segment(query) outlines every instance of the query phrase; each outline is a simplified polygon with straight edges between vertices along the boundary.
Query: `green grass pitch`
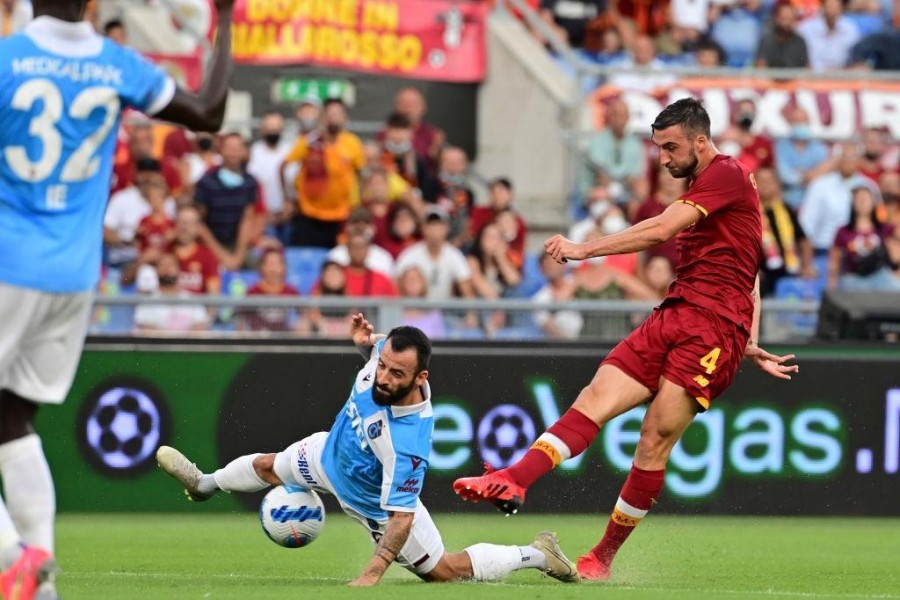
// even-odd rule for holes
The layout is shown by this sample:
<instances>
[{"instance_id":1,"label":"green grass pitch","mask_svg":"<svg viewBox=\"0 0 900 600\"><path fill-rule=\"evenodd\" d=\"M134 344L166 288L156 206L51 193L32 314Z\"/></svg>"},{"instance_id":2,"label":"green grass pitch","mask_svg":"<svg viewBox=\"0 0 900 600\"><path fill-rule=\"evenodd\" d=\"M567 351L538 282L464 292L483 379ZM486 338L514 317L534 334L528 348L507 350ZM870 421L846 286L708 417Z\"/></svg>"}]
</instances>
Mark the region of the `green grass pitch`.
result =
<instances>
[{"instance_id":1,"label":"green grass pitch","mask_svg":"<svg viewBox=\"0 0 900 600\"><path fill-rule=\"evenodd\" d=\"M357 575L371 554L372 545L360 527L332 510L319 540L305 549L288 550L277 547L264 537L255 514L145 515L141 514L61 515L58 522L58 556L64 571L59 580L60 595L67 600L112 600L338 598L395 599L411 593L417 599L556 599L609 597L631 599L765 598L900 598L900 519L822 518L743 518L650 516L617 557L611 582L568 586L540 576L535 570L515 573L502 583L423 584L400 568L392 567L379 587L365 591L347 588L345 583ZM604 524L595 516L520 515L510 518L486 514L434 516L451 552L480 541L510 544L525 544L544 527L557 531L571 559L592 546Z\"/></svg>"}]
</instances>

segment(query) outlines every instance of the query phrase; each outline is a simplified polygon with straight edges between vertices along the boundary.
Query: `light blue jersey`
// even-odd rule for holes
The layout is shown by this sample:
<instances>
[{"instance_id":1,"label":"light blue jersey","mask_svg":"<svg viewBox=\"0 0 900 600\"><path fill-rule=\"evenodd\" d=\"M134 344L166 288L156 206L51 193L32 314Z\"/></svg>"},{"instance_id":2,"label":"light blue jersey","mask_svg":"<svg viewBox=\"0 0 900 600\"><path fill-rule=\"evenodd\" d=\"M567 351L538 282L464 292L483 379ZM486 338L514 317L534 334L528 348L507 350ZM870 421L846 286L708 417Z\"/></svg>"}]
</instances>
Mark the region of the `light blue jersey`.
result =
<instances>
[{"instance_id":1,"label":"light blue jersey","mask_svg":"<svg viewBox=\"0 0 900 600\"><path fill-rule=\"evenodd\" d=\"M413 406L385 407L375 403L372 395L379 355L385 343L383 339L374 346L370 360L358 374L349 399L339 414L327 437L321 459L322 466L340 500L368 518L381 521L388 517L387 511L414 512L422 489L431 451L434 422L428 382L423 387L424 402Z\"/></svg>"},{"instance_id":2,"label":"light blue jersey","mask_svg":"<svg viewBox=\"0 0 900 600\"><path fill-rule=\"evenodd\" d=\"M0 40L0 283L54 293L75 293L89 290L96 286L101 266L102 221L109 195L114 148L122 111L131 107L152 116L166 107L174 96L176 86L170 77L143 57L96 34L88 23L70 23L48 17L39 17L21 33Z\"/></svg>"}]
</instances>

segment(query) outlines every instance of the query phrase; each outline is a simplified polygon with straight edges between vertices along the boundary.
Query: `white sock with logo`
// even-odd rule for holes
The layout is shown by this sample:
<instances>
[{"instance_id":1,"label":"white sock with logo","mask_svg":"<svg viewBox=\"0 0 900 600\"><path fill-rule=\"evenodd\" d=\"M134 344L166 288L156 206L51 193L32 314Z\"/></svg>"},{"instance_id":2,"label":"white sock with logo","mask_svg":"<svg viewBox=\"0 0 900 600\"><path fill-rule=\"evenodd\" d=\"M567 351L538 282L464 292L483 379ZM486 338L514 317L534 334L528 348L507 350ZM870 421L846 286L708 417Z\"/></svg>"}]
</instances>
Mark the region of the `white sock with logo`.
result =
<instances>
[{"instance_id":1,"label":"white sock with logo","mask_svg":"<svg viewBox=\"0 0 900 600\"><path fill-rule=\"evenodd\" d=\"M4 493L9 513L22 540L27 544L36 546L52 553L54 549L55 492L51 473L44 454L40 438L37 434L32 434L0 445L0 475L3 479ZM2 517L0 517L0 529L2 529ZM0 544L4 543L0 534Z\"/></svg>"},{"instance_id":2,"label":"white sock with logo","mask_svg":"<svg viewBox=\"0 0 900 600\"><path fill-rule=\"evenodd\" d=\"M224 467L216 471L213 475L215 482L219 489L229 492L256 492L267 488L271 485L259 477L253 466L253 460L261 454L257 453L238 457Z\"/></svg>"},{"instance_id":3,"label":"white sock with logo","mask_svg":"<svg viewBox=\"0 0 900 600\"><path fill-rule=\"evenodd\" d=\"M505 546L483 543L478 543L463 550L469 555L473 570L473 578L478 581L491 581L499 579L514 571L529 568L546 569L546 559L540 551L531 546Z\"/></svg>"}]
</instances>

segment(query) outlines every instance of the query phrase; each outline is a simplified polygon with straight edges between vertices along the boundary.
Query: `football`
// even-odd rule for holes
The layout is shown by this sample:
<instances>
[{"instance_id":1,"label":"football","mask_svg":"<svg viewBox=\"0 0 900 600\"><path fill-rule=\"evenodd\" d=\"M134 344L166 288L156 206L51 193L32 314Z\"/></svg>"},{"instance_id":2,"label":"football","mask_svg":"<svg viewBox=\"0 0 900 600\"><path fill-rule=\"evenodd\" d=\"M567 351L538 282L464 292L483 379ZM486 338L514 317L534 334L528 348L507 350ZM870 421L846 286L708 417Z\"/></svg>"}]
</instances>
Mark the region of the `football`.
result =
<instances>
[{"instance_id":1,"label":"football","mask_svg":"<svg viewBox=\"0 0 900 600\"><path fill-rule=\"evenodd\" d=\"M299 548L311 544L319 535L324 525L325 515L324 507L320 498L315 492L296 487L278 486L269 491L262 500L259 513L261 525L267 536L278 545L288 548Z\"/></svg>"}]
</instances>

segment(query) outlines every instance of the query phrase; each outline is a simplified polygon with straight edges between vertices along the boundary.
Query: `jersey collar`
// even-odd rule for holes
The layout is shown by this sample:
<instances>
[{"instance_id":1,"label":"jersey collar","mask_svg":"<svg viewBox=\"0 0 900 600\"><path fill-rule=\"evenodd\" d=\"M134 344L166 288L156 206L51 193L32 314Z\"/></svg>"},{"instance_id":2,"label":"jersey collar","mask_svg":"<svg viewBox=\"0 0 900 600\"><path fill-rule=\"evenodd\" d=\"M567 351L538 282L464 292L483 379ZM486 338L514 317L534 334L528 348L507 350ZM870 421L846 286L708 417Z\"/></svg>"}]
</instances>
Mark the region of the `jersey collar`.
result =
<instances>
[{"instance_id":1,"label":"jersey collar","mask_svg":"<svg viewBox=\"0 0 900 600\"><path fill-rule=\"evenodd\" d=\"M95 56L102 51L103 39L94 30L92 25L86 21L70 22L47 16L39 16L27 25L23 31L36 45L46 51L56 54L80 58Z\"/></svg>"},{"instance_id":2,"label":"jersey collar","mask_svg":"<svg viewBox=\"0 0 900 600\"><path fill-rule=\"evenodd\" d=\"M420 414L420 418L427 418L433 414L431 399L431 392L429 383L427 381L420 387L424 400L423 402L407 406L391 406L392 417L398 418L415 414Z\"/></svg>"}]
</instances>

